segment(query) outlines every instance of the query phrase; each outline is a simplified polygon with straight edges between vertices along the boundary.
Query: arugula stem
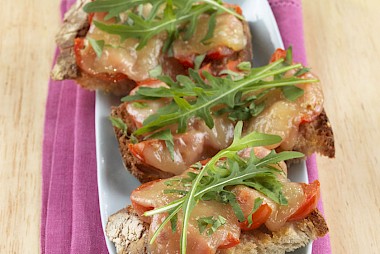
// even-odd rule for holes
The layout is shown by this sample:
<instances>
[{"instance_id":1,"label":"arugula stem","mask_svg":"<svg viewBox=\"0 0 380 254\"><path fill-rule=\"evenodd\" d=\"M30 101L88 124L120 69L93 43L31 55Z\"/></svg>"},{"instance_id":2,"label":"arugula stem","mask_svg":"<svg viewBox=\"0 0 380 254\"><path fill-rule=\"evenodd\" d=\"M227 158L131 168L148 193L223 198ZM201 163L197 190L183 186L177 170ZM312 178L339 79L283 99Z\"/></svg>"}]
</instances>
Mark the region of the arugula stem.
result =
<instances>
[{"instance_id":1,"label":"arugula stem","mask_svg":"<svg viewBox=\"0 0 380 254\"><path fill-rule=\"evenodd\" d=\"M170 215L166 217L166 218L157 229L153 235L152 238L149 243L152 244L158 236L159 234L167 223L175 216L176 216L181 208L181 206L178 206Z\"/></svg>"},{"instance_id":2,"label":"arugula stem","mask_svg":"<svg viewBox=\"0 0 380 254\"><path fill-rule=\"evenodd\" d=\"M126 36L126 38L131 37L137 37L136 34L141 34L142 36L148 33L153 32L159 33L163 29L172 25L179 24L189 20L195 15L201 14L207 12L213 8L210 6L202 6L198 8L194 8L192 12L187 14L180 17L175 17L165 22L157 22L157 25L153 25L149 27L144 27L144 29L130 29L134 28L127 25L118 24L114 24L108 25L102 22L94 21L95 26L101 30L110 34L120 35L123 39L125 34L134 34L130 36Z\"/></svg>"},{"instance_id":3,"label":"arugula stem","mask_svg":"<svg viewBox=\"0 0 380 254\"><path fill-rule=\"evenodd\" d=\"M163 207L157 208L156 209L145 212L143 215L148 217L157 214L161 213L166 212L175 208L178 206L181 206L185 198L183 197L179 199L175 201L174 201Z\"/></svg>"},{"instance_id":4,"label":"arugula stem","mask_svg":"<svg viewBox=\"0 0 380 254\"><path fill-rule=\"evenodd\" d=\"M177 122L179 118L187 119L194 115L195 113L208 108L220 101L228 95L233 94L241 90L245 87L258 81L263 79L295 69L302 67L301 63L274 70L267 72L284 61L285 60L281 59L272 64L268 65L268 67L261 70L257 73L251 74L245 79L236 82L236 86L235 86L226 93L223 93L218 96L211 99L199 106L190 108L185 112L184 111L181 115L177 115L170 118L164 120L160 120L160 125L164 127ZM145 125L134 132L134 135L142 135L148 132L156 130L156 122L152 122ZM288 86L286 85L282 85L278 82L269 84L253 86L251 90L257 90L265 88L270 88L282 86ZM301 80L297 84L308 82L309 81Z\"/></svg>"},{"instance_id":5,"label":"arugula stem","mask_svg":"<svg viewBox=\"0 0 380 254\"><path fill-rule=\"evenodd\" d=\"M245 20L245 18L234 11L233 11L230 9L220 4L219 4L213 0L202 0L202 2L207 3L216 7L217 8L222 10L228 13L237 17L242 20Z\"/></svg>"},{"instance_id":6,"label":"arugula stem","mask_svg":"<svg viewBox=\"0 0 380 254\"><path fill-rule=\"evenodd\" d=\"M195 195L197 190L197 188L191 188L191 191L184 197L185 199L182 206L184 207L183 213L183 225L182 229L180 242L181 250L181 254L186 254L187 239L187 235L188 223L190 216L192 210L194 206ZM191 186L198 186L202 178L206 172L209 165L215 165L216 162L221 158L222 158L225 151L223 150L222 150L215 155L205 166L195 179L193 185Z\"/></svg>"}]
</instances>

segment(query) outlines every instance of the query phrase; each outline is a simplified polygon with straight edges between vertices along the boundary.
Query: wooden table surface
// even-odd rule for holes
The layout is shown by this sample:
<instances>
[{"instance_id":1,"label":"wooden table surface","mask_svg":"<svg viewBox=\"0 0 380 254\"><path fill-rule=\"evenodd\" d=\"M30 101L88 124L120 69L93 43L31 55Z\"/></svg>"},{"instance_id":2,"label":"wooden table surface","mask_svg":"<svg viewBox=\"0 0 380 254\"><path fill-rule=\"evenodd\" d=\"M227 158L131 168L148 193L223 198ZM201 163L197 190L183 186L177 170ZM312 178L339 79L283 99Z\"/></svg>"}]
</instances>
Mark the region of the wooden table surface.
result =
<instances>
[{"instance_id":1,"label":"wooden table surface","mask_svg":"<svg viewBox=\"0 0 380 254\"><path fill-rule=\"evenodd\" d=\"M380 8L378 0L331 0L329 1L304 1L305 35L309 64L322 80L326 99L325 107L329 115L335 134L337 152L335 161L318 157L320 177L327 221L329 222L333 253L378 253L380 249L380 149L377 144L380 140L380 24L379 18ZM41 167L43 128L48 78L55 50L54 35L60 24L59 0L45 0L35 1L14 0L2 2L0 13L0 185L0 253L39 253L39 247L41 196Z\"/></svg>"}]
</instances>

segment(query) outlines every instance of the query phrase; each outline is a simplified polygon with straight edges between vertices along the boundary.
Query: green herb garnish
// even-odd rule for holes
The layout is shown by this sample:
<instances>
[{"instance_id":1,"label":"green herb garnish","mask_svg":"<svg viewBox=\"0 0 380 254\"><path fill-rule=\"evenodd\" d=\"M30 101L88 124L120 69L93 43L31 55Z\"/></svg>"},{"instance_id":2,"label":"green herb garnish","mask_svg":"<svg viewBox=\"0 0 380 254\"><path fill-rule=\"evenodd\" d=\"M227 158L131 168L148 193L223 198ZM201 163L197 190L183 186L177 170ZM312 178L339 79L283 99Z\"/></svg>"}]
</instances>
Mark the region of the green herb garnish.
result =
<instances>
[{"instance_id":1,"label":"green herb garnish","mask_svg":"<svg viewBox=\"0 0 380 254\"><path fill-rule=\"evenodd\" d=\"M115 117L110 116L109 119L111 122L112 126L113 126L121 130L124 135L127 135L128 131L127 125L126 125L122 119Z\"/></svg>"},{"instance_id":2,"label":"green herb garnish","mask_svg":"<svg viewBox=\"0 0 380 254\"><path fill-rule=\"evenodd\" d=\"M206 35L202 42L207 43L209 39L213 37L213 33L216 25L215 16L218 12L227 12L241 19L244 18L234 11L224 6L220 0L205 0L200 3L196 0L100 0L96 0L89 3L84 6L84 11L88 13L100 12L104 12L108 13L105 18L105 21L115 17L119 21L121 13L127 13L128 17L127 22L116 24L110 24L94 21L95 26L101 30L111 34L119 35L122 41L128 38L135 38L139 40L138 49L143 48L152 37L163 32L167 32L167 38L164 45L165 52L169 49L172 43L179 35L179 28L183 29L185 34L184 38L187 40L193 35L200 15L205 13L210 15L209 27ZM147 3L152 5L149 15L145 19L141 14L141 6L146 5ZM164 7L164 11L159 11Z\"/></svg>"},{"instance_id":3,"label":"green herb garnish","mask_svg":"<svg viewBox=\"0 0 380 254\"><path fill-rule=\"evenodd\" d=\"M148 108L149 106L147 103L143 102L133 102L132 105L137 108L144 109L144 108Z\"/></svg>"},{"instance_id":4,"label":"green herb garnish","mask_svg":"<svg viewBox=\"0 0 380 254\"><path fill-rule=\"evenodd\" d=\"M152 78L156 78L161 75L162 75L162 72L163 70L161 65L159 65L153 69L149 71L149 76Z\"/></svg>"},{"instance_id":5,"label":"green herb garnish","mask_svg":"<svg viewBox=\"0 0 380 254\"><path fill-rule=\"evenodd\" d=\"M226 223L226 219L222 216L218 216L216 219L214 216L211 216L207 217L202 217L198 219L197 220L199 231L201 234L206 231L207 236L208 235L212 235L218 228L222 226ZM207 228L207 232L206 230Z\"/></svg>"},{"instance_id":6,"label":"green herb garnish","mask_svg":"<svg viewBox=\"0 0 380 254\"><path fill-rule=\"evenodd\" d=\"M250 71L252 67L250 62L242 62L238 64L237 67L239 70L244 71Z\"/></svg>"},{"instance_id":7,"label":"green herb garnish","mask_svg":"<svg viewBox=\"0 0 380 254\"><path fill-rule=\"evenodd\" d=\"M162 213L169 212L169 214L153 235L150 243L153 243L163 228L167 223L171 222L174 229L173 221L181 209L182 212L181 253L186 254L188 224L192 211L198 202L202 200L214 200L225 203L229 203L232 207L237 217L240 221L244 221L245 219L233 193L229 191L228 186L244 185L255 189L274 201L279 204L286 205L287 201L282 192L282 183L276 178L277 174L281 174L280 170L274 168L272 165L284 160L303 157L303 154L296 152L283 152L278 154L274 152L263 158L256 158L253 153L251 157L246 160L239 157L238 152L245 148L270 145L280 142L281 138L277 136L258 133L254 132L242 137L241 135L243 126L242 122L238 122L235 129L234 140L230 146L216 154L203 168L199 173L192 172L188 174L191 184L187 190L183 192L183 196L165 206L146 212L143 216L150 216ZM204 230L211 224L206 221L201 221L201 225ZM255 206L259 205L255 201ZM221 161L222 157L226 159ZM207 223L206 227L203 226Z\"/></svg>"},{"instance_id":8,"label":"green herb garnish","mask_svg":"<svg viewBox=\"0 0 380 254\"><path fill-rule=\"evenodd\" d=\"M304 92L304 90L295 86L287 86L289 87L284 87L283 86L282 91L284 95L288 100L293 101L297 100L299 97L303 96Z\"/></svg>"},{"instance_id":9,"label":"green herb garnish","mask_svg":"<svg viewBox=\"0 0 380 254\"><path fill-rule=\"evenodd\" d=\"M158 132L146 137L145 139L156 139L165 141L165 144L170 153L171 159L174 160L174 142L173 137L171 133L170 129L169 129Z\"/></svg>"},{"instance_id":10,"label":"green herb garnish","mask_svg":"<svg viewBox=\"0 0 380 254\"><path fill-rule=\"evenodd\" d=\"M98 58L100 58L102 55L103 49L105 45L105 41L103 40L97 40L90 38L88 38L90 44L94 50Z\"/></svg>"},{"instance_id":11,"label":"green herb garnish","mask_svg":"<svg viewBox=\"0 0 380 254\"><path fill-rule=\"evenodd\" d=\"M300 91L293 85L300 84L317 82L319 80L310 80L298 78L294 76L271 80L273 76L284 73L290 70L302 68L302 64L287 65L283 58L266 66L252 69L239 80L234 80L230 77L215 77L203 71L204 81L198 72L190 69L189 76L177 76L177 82L165 76L157 77L162 81L166 83L169 87L160 87L156 88L148 87L142 87L138 89L135 95L124 97L121 101L130 102L138 100L154 100L162 98L171 98L172 102L161 108L154 114L150 116L143 122L143 126L133 133L137 136L153 132L173 124L178 124L177 133L184 133L187 129L188 122L192 117L197 117L203 120L210 129L214 126L213 114L219 115L224 113L233 120L246 120L262 112L264 104L256 103L258 98L250 95L253 93L265 94L265 92L275 88L285 88L284 95L293 100L301 96L303 91ZM218 112L213 112L214 107L218 107Z\"/></svg>"},{"instance_id":12,"label":"green herb garnish","mask_svg":"<svg viewBox=\"0 0 380 254\"><path fill-rule=\"evenodd\" d=\"M199 70L206 56L206 54L201 54L203 55L199 55L195 57L194 64L194 70Z\"/></svg>"},{"instance_id":13,"label":"green herb garnish","mask_svg":"<svg viewBox=\"0 0 380 254\"><path fill-rule=\"evenodd\" d=\"M263 199L261 198L256 198L254 204L254 206L252 210L248 216L247 219L248 223L248 227L251 227L253 223L252 217L255 212L259 209L263 202Z\"/></svg>"},{"instance_id":14,"label":"green herb garnish","mask_svg":"<svg viewBox=\"0 0 380 254\"><path fill-rule=\"evenodd\" d=\"M294 75L295 76L300 76L305 74L309 72L310 72L311 69L306 67L303 68L297 71Z\"/></svg>"}]
</instances>

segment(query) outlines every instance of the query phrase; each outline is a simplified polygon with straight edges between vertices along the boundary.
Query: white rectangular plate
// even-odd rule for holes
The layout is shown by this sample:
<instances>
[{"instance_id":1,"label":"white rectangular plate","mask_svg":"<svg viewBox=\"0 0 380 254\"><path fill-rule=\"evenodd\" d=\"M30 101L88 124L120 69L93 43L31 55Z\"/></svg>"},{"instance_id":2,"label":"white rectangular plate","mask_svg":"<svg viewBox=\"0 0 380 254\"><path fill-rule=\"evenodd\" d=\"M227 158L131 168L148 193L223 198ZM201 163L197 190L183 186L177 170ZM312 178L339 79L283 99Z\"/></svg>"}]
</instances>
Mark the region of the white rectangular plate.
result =
<instances>
[{"instance_id":1,"label":"white rectangular plate","mask_svg":"<svg viewBox=\"0 0 380 254\"><path fill-rule=\"evenodd\" d=\"M124 168L112 126L108 118L112 107L120 104L120 98L96 91L96 110L95 114L96 134L97 166L98 185L100 210L103 229L104 230L109 216L130 204L129 197L132 191L140 185L137 179L128 172ZM267 64L272 54L276 48L284 48L283 43L277 25L270 7L267 0L229 0L230 3L238 4L242 7L243 13L249 23L252 35L253 49L254 59L253 60L254 66L259 66ZM294 166L289 170L289 178L297 182L308 182L306 166L303 162L302 164ZM293 253L300 254L311 254L311 243L306 247L298 250ZM114 245L105 236L108 249L110 254L117 254Z\"/></svg>"}]
</instances>

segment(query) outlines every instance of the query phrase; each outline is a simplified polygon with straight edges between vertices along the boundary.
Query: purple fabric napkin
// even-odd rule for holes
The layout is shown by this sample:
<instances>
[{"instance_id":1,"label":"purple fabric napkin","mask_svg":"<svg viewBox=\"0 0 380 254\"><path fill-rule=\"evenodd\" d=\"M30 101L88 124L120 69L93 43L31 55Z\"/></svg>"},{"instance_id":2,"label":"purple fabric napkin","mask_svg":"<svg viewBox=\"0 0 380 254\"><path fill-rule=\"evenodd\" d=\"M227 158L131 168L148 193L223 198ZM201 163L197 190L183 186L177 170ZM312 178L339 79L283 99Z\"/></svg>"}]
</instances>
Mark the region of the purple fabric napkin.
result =
<instances>
[{"instance_id":1,"label":"purple fabric napkin","mask_svg":"<svg viewBox=\"0 0 380 254\"><path fill-rule=\"evenodd\" d=\"M106 246L101 224L98 199L96 162L94 114L95 108L95 94L80 88L72 81L66 81L60 82L50 81L46 109L43 149L43 169L41 227L41 253L89 253L107 253ZM303 41L303 26L301 0L269 0L277 20L286 47L292 44L295 60L306 64L306 58ZM313 243L313 254L331 254L329 238L325 237ZM307 162L310 182L318 178L318 174L315 157L313 155ZM60 7L63 14L76 0L63 0Z\"/></svg>"}]
</instances>

